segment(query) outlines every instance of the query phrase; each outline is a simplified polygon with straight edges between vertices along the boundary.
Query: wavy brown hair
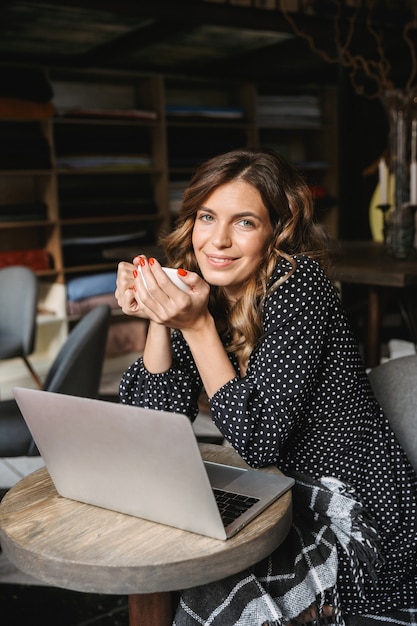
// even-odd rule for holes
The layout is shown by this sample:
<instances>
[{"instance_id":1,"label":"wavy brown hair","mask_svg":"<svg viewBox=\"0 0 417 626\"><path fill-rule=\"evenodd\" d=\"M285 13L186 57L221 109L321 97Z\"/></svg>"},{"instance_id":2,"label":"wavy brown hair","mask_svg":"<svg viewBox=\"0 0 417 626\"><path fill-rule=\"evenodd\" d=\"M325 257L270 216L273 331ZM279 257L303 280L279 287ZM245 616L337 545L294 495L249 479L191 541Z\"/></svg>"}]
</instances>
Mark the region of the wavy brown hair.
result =
<instances>
[{"instance_id":1,"label":"wavy brown hair","mask_svg":"<svg viewBox=\"0 0 417 626\"><path fill-rule=\"evenodd\" d=\"M316 259L323 266L328 265L323 233L315 224L313 200L307 184L299 172L280 155L269 150L238 149L210 159L200 166L194 174L185 192L174 231L162 239L169 264L200 273L192 245L192 234L197 211L205 204L208 197L220 186L238 180L250 184L258 191L269 214L273 232L257 270L246 282L242 297L231 307L221 286L212 286L209 306L220 333L229 336L228 350L237 354L240 363L246 365L254 346L263 333L262 318L262 309L266 296L292 274L296 268L295 255L302 254ZM275 267L281 258L287 259L291 265L291 269L284 277L267 287Z\"/></svg>"}]
</instances>

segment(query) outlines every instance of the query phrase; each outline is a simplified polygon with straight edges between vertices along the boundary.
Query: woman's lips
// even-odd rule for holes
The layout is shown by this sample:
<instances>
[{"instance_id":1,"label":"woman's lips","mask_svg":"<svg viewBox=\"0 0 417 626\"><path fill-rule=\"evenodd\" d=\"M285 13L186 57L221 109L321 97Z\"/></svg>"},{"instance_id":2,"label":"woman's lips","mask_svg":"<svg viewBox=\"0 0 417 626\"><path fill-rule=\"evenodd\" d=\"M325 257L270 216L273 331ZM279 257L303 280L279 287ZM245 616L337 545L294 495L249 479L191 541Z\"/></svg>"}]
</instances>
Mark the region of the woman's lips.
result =
<instances>
[{"instance_id":1,"label":"woman's lips","mask_svg":"<svg viewBox=\"0 0 417 626\"><path fill-rule=\"evenodd\" d=\"M209 265L213 267L220 268L227 267L234 263L234 261L237 259L229 257L224 257L213 255L205 255L207 261Z\"/></svg>"}]
</instances>

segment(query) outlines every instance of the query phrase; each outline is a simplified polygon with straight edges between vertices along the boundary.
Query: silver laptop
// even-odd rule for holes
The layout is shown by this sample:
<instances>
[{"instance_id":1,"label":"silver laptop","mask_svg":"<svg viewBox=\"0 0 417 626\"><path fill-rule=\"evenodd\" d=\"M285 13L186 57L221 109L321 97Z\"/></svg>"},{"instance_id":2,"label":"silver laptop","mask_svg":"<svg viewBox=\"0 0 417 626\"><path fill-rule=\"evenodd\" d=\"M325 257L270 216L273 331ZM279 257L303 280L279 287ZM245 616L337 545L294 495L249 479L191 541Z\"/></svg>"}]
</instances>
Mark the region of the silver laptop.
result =
<instances>
[{"instance_id":1,"label":"silver laptop","mask_svg":"<svg viewBox=\"0 0 417 626\"><path fill-rule=\"evenodd\" d=\"M250 469L242 469L203 461L190 420L184 415L129 406L106 401L102 401L37 390L14 387L15 398L58 492L61 496L223 540L232 536L293 485L293 478ZM229 505L229 517L222 519L219 501L228 497L229 492L236 502Z\"/></svg>"}]
</instances>

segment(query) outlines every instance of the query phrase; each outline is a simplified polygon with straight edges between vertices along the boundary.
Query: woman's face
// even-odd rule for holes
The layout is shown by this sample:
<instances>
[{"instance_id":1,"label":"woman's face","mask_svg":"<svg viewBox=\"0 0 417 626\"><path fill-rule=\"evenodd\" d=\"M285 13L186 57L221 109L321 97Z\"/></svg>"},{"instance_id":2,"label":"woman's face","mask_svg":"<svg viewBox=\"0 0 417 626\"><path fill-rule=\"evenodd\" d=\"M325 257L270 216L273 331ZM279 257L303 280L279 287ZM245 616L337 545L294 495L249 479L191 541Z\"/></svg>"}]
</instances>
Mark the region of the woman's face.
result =
<instances>
[{"instance_id":1,"label":"woman's face","mask_svg":"<svg viewBox=\"0 0 417 626\"><path fill-rule=\"evenodd\" d=\"M234 301L240 296L244 282L257 271L273 231L268 212L263 203L259 192L251 185L243 181L233 181L218 188L211 194L197 212L193 229L192 240L195 255L200 269L204 278L209 284L224 287L226 294L230 301Z\"/></svg>"}]
</instances>

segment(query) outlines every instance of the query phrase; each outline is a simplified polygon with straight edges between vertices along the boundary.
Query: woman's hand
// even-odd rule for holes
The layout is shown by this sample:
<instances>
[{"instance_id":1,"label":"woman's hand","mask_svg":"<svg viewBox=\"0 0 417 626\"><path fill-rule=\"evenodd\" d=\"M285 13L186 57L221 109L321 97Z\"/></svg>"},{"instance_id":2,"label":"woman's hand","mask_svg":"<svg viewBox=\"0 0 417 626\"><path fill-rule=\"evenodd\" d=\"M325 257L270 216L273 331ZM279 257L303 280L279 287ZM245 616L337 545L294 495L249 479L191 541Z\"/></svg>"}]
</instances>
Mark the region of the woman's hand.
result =
<instances>
[{"instance_id":1,"label":"woman's hand","mask_svg":"<svg viewBox=\"0 0 417 626\"><path fill-rule=\"evenodd\" d=\"M121 262L118 268L117 285L115 294L118 302L124 313L148 319L158 324L182 330L189 329L196 329L201 326L210 315L207 308L210 289L208 284L200 278L198 274L180 269L178 275L188 288L186 292L177 287L168 277L162 269L158 261L152 258L148 259L142 255L134 259L133 263Z\"/></svg>"},{"instance_id":2,"label":"woman's hand","mask_svg":"<svg viewBox=\"0 0 417 626\"><path fill-rule=\"evenodd\" d=\"M119 263L116 281L116 285L115 296L118 303L124 313L127 315L142 317L138 312L139 308L138 303L135 296L134 273L137 272L137 265L123 261ZM139 260L138 256L134 261Z\"/></svg>"}]
</instances>

